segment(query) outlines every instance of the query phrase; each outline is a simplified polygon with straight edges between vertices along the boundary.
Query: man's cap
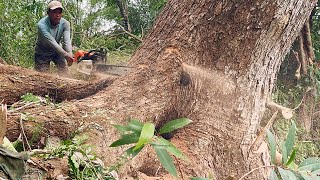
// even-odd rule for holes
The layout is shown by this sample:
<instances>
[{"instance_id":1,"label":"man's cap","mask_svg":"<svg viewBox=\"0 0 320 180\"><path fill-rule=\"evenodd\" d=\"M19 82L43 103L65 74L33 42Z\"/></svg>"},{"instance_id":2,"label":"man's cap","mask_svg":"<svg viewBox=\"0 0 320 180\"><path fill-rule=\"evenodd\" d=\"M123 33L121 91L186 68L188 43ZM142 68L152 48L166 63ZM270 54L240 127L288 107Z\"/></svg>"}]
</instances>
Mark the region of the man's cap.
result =
<instances>
[{"instance_id":1,"label":"man's cap","mask_svg":"<svg viewBox=\"0 0 320 180\"><path fill-rule=\"evenodd\" d=\"M52 1L48 4L48 9L53 10L58 9L56 8L60 8L63 9L62 4L58 1L54 1L56 0Z\"/></svg>"}]
</instances>

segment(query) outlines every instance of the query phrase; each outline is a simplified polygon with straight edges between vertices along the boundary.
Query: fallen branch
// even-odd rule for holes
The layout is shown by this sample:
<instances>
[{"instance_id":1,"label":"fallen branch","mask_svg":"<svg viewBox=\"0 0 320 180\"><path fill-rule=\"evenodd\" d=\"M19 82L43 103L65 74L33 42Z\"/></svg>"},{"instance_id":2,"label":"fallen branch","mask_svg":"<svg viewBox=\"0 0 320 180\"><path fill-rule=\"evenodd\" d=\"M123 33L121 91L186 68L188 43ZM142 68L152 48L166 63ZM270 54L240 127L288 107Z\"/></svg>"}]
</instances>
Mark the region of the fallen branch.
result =
<instances>
[{"instance_id":1,"label":"fallen branch","mask_svg":"<svg viewBox=\"0 0 320 180\"><path fill-rule=\"evenodd\" d=\"M125 28L121 26L121 28L123 32L131 37L132 37L137 40L141 42L143 42L143 40L135 35L131 33L126 30L125 29Z\"/></svg>"},{"instance_id":2,"label":"fallen branch","mask_svg":"<svg viewBox=\"0 0 320 180\"><path fill-rule=\"evenodd\" d=\"M34 149L28 154L31 156L39 155L46 154L50 154L53 152L50 150L46 150L38 149Z\"/></svg>"},{"instance_id":3,"label":"fallen branch","mask_svg":"<svg viewBox=\"0 0 320 180\"><path fill-rule=\"evenodd\" d=\"M8 111L8 113L12 113L18 111L27 107L33 104L39 103L41 101L37 101L35 102L31 102L26 104L22 106Z\"/></svg>"},{"instance_id":4,"label":"fallen branch","mask_svg":"<svg viewBox=\"0 0 320 180\"><path fill-rule=\"evenodd\" d=\"M100 76L95 79L91 81L85 81L73 79L65 78L57 76L51 74L43 73L36 72L32 70L14 66L0 64L0 100L4 99L4 103L11 104L18 101L22 95L27 93L31 93L35 95L42 96L48 95L51 98L57 102L60 102L64 100L81 99L87 97L96 93L112 84L114 80L119 77L108 75Z\"/></svg>"},{"instance_id":5,"label":"fallen branch","mask_svg":"<svg viewBox=\"0 0 320 180\"><path fill-rule=\"evenodd\" d=\"M20 125L21 131L26 142L28 146L29 150L31 150L31 147L29 143L26 135L24 130L22 116L21 114L20 119Z\"/></svg>"},{"instance_id":6,"label":"fallen branch","mask_svg":"<svg viewBox=\"0 0 320 180\"><path fill-rule=\"evenodd\" d=\"M270 129L270 128L272 125L278 114L278 111L276 111L272 116L265 127L263 128L257 137L249 148L249 152L260 142L261 142L262 139L266 133L267 130Z\"/></svg>"},{"instance_id":7,"label":"fallen branch","mask_svg":"<svg viewBox=\"0 0 320 180\"><path fill-rule=\"evenodd\" d=\"M289 119L293 117L293 110L290 109L285 107L278 104L277 104L271 100L270 99L267 103L267 107L269 107L269 108L281 111L282 116L286 119Z\"/></svg>"},{"instance_id":8,"label":"fallen branch","mask_svg":"<svg viewBox=\"0 0 320 180\"><path fill-rule=\"evenodd\" d=\"M277 166L273 165L266 165L268 166L263 166L256 168L253 169L244 175L238 180L241 180L245 178L245 177L257 170L265 168L274 168Z\"/></svg>"}]
</instances>

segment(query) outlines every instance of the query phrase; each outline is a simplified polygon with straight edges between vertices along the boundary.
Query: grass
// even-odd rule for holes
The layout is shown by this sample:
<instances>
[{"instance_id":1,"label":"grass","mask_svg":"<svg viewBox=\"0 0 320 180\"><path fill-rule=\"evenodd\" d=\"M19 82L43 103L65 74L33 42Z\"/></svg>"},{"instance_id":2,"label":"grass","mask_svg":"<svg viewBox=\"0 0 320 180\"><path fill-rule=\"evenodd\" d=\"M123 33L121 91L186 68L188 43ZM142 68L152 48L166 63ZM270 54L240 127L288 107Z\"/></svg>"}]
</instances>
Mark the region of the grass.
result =
<instances>
[{"instance_id":1,"label":"grass","mask_svg":"<svg viewBox=\"0 0 320 180\"><path fill-rule=\"evenodd\" d=\"M127 63L130 60L132 52L131 54L131 52L117 51L112 51L108 53L107 58L107 64L119 64L123 65Z\"/></svg>"}]
</instances>

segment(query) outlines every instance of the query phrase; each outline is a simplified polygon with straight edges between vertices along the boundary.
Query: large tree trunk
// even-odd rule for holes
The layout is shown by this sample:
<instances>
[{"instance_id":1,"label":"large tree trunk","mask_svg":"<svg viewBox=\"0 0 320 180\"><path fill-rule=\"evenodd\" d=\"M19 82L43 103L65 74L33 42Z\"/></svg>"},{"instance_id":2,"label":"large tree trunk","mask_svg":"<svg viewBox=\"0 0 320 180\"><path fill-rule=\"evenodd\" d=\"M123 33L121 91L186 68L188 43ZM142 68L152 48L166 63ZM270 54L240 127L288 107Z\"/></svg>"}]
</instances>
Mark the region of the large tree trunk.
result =
<instances>
[{"instance_id":1,"label":"large tree trunk","mask_svg":"<svg viewBox=\"0 0 320 180\"><path fill-rule=\"evenodd\" d=\"M99 135L99 130L94 129L90 132L92 143L100 142L100 155L109 154L118 154L117 150L105 148L105 144L109 144L116 139L114 130L110 129L110 123L126 123L129 118L137 118L146 121L152 121L158 126L174 118L185 117L193 120L193 124L173 134L172 140L189 156L192 162L180 164L183 177L192 176L207 176L212 173L216 179L223 179L230 176L238 178L250 170L270 162L262 154L255 154L247 150L254 139L265 109L265 104L270 97L274 86L278 69L287 52L315 4L316 0L285 0L265 1L261 0L219 1L202 0L194 1L188 1L170 0L158 18L152 31L130 61L130 65L136 67L136 71L130 73L120 78L107 88L95 95L78 102L66 103L62 105L85 111L88 115L104 110L104 114L98 117L81 117L86 122L93 121L98 123L105 128ZM154 163L154 156L138 156L134 164L138 170L151 174L157 170L159 163ZM267 177L263 169L251 175L250 179L262 179ZM104 161L114 162L114 157L104 156ZM78 121L79 116L69 117L69 121ZM65 114L60 113L56 119L64 118ZM59 110L52 110L53 115Z\"/></svg>"}]
</instances>

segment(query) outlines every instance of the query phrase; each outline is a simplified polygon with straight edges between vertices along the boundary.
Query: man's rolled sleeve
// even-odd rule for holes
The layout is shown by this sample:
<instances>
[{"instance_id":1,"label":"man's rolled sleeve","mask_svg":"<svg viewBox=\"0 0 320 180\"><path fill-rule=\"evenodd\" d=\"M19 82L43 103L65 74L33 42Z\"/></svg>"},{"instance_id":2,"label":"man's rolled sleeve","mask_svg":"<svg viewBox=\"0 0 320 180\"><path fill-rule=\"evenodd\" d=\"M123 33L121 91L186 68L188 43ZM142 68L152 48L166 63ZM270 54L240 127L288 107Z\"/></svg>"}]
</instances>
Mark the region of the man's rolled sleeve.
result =
<instances>
[{"instance_id":1,"label":"man's rolled sleeve","mask_svg":"<svg viewBox=\"0 0 320 180\"><path fill-rule=\"evenodd\" d=\"M64 48L66 52L71 53L72 53L72 48L70 35L71 33L70 23L69 22L65 22L64 24L63 39L63 48Z\"/></svg>"}]
</instances>

